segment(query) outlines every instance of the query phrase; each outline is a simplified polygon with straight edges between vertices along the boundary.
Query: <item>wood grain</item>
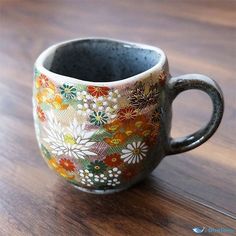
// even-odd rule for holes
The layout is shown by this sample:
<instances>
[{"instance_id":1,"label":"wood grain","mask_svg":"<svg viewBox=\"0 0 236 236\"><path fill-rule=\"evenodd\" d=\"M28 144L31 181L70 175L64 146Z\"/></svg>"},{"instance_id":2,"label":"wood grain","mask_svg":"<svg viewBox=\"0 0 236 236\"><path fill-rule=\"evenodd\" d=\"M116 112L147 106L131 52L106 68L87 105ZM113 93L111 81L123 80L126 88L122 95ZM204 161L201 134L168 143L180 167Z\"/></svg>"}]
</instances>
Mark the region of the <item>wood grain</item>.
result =
<instances>
[{"instance_id":1,"label":"wood grain","mask_svg":"<svg viewBox=\"0 0 236 236\"><path fill-rule=\"evenodd\" d=\"M197 0L140 1L131 0L111 1L59 0L55 1L1 0L0 5L0 135L0 235L194 235L191 228L198 226L221 228L228 227L235 229L236 221L236 144L235 140L236 128L236 92L235 68L236 56L236 2L232 0ZM40 156L34 133L31 111L31 103L32 69L34 61L40 52L53 43L72 38L89 36L102 36L146 43L161 47L168 55L172 76L188 73L201 73L212 77L220 84L225 96L225 114L219 130L208 142L193 151L178 155L166 157L148 179L128 191L114 195L104 196L95 196L77 191L50 171ZM211 110L210 100L200 92L188 91L177 98L174 104L174 115L172 132L175 137L187 134L198 129L208 121ZM214 235L208 232L204 235Z\"/></svg>"}]
</instances>

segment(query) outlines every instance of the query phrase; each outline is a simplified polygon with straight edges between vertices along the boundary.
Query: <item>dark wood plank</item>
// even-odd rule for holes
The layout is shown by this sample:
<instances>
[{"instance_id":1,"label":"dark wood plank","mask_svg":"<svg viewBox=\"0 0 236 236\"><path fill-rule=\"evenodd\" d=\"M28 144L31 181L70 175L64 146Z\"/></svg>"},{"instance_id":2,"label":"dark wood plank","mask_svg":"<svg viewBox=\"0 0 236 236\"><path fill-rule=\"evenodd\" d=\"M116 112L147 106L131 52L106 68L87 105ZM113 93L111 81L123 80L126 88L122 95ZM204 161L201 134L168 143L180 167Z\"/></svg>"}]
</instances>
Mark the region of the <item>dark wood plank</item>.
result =
<instances>
[{"instance_id":1,"label":"dark wood plank","mask_svg":"<svg viewBox=\"0 0 236 236\"><path fill-rule=\"evenodd\" d=\"M236 149L235 142L236 126L235 122L236 114L236 81L234 77L236 52L236 2L232 0L220 1L216 0L156 1L123 1L78 1L74 0L62 1L1 0L0 5L0 131L0 235L7 235L176 235L191 235L193 226L217 227L228 227L235 228L236 208L236 164L235 157ZM34 60L41 51L53 43L71 38L93 36L93 35L110 37L153 44L165 50L168 56L172 75L195 72L206 74L217 80L223 89L226 105L224 119L219 129L212 139L200 147L188 153L166 157L161 164L146 181L127 191L116 195L104 196L95 196L79 192L63 181L48 169L40 156L35 139L31 111L31 101L32 69ZM200 92L188 92L178 97L174 105L173 135L178 136L190 133L204 124L209 118L211 107L209 99Z\"/></svg>"}]
</instances>

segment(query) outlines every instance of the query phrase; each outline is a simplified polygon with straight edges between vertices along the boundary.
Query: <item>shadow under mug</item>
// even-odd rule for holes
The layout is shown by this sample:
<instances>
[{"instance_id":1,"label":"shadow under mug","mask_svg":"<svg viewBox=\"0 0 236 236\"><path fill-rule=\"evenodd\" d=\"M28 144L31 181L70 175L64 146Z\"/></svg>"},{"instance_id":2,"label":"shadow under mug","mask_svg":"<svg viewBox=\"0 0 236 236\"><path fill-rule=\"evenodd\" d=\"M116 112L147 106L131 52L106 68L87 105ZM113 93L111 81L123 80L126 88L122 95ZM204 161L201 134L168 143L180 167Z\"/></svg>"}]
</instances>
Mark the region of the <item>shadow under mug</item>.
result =
<instances>
[{"instance_id":1,"label":"shadow under mug","mask_svg":"<svg viewBox=\"0 0 236 236\"><path fill-rule=\"evenodd\" d=\"M93 193L109 193L116 192L126 189L147 176L160 162L164 156L188 151L200 145L210 138L220 124L222 118L224 105L222 93L216 82L206 76L198 74L189 74L176 77L170 77L167 59L162 49L146 45L102 38L89 38L68 41L54 45L45 50L36 60L33 91L33 110L37 140L43 157L49 166L68 181L81 190ZM172 102L179 93L190 89L198 89L204 91L210 96L213 106L213 112L210 120L205 127L192 134L185 137L174 139L170 137Z\"/></svg>"}]
</instances>

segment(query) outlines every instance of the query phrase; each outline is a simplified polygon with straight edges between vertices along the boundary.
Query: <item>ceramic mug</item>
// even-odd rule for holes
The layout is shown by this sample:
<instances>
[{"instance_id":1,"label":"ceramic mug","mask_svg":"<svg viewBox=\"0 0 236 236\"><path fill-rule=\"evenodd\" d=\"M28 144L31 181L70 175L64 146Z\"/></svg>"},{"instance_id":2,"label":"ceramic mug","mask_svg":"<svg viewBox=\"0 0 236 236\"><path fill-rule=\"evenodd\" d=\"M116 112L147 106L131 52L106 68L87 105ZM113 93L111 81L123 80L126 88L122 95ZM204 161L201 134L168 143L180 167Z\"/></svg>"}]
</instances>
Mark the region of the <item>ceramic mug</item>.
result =
<instances>
[{"instance_id":1,"label":"ceramic mug","mask_svg":"<svg viewBox=\"0 0 236 236\"><path fill-rule=\"evenodd\" d=\"M126 189L147 176L160 162L164 156L188 151L200 145L210 138L217 128L221 121L223 113L223 98L222 93L217 83L205 75L195 74L189 74L176 77L170 77L167 59L163 51L159 48L146 45L102 38L89 38L87 39L78 39L57 44L50 47L41 54L36 61L35 66L33 97L33 109L37 140L43 156L48 165L60 175L81 190L93 193L111 193ZM179 93L190 89L198 89L207 93L211 98L213 105L213 112L210 120L206 126L198 131L185 137L174 139L170 137L172 102Z\"/></svg>"}]
</instances>

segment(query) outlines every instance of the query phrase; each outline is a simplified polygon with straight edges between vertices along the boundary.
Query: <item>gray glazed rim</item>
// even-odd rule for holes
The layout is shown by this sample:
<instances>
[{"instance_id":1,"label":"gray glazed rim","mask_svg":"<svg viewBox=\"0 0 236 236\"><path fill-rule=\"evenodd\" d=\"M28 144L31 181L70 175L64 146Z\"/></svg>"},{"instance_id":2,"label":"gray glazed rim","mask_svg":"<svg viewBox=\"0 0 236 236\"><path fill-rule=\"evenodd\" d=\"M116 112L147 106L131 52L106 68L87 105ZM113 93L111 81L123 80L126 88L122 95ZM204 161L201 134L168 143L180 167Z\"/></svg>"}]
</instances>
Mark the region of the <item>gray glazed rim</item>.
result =
<instances>
[{"instance_id":1,"label":"gray glazed rim","mask_svg":"<svg viewBox=\"0 0 236 236\"><path fill-rule=\"evenodd\" d=\"M144 78L157 71L161 71L166 62L166 56L162 49L152 46L146 44L129 42L130 41L125 41L117 39L102 37L87 37L85 38L78 38L58 43L51 46L42 52L36 60L35 64L35 68L45 75L49 77L55 81L59 81L63 83L65 82L78 83L85 85L110 86L108 87L114 86L118 86L127 83L132 83ZM70 44L81 41L86 41L84 40L90 41L94 41L98 40L107 42L108 43L117 43L125 45L129 47L144 49L151 50L159 54L159 58L156 64L150 68L142 72L126 78L120 80L105 82L87 81L72 77L59 74L51 71L47 69L44 65L45 61L51 56L52 57L57 49Z\"/></svg>"}]
</instances>

